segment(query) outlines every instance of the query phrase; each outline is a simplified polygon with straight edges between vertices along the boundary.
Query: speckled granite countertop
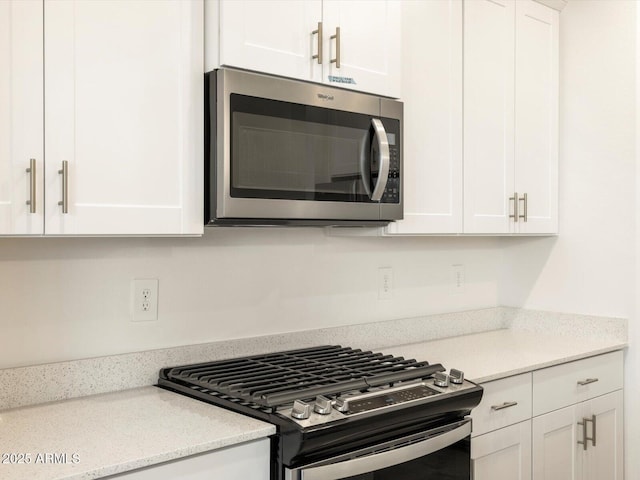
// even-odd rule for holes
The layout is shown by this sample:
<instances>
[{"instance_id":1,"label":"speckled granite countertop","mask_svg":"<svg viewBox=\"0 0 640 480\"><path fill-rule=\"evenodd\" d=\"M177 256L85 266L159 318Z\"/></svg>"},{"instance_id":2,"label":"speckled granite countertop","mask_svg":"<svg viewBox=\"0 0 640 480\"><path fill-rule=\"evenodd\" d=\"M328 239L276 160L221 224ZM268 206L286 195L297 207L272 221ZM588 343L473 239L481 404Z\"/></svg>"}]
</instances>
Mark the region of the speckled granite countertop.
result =
<instances>
[{"instance_id":1,"label":"speckled granite countertop","mask_svg":"<svg viewBox=\"0 0 640 480\"><path fill-rule=\"evenodd\" d=\"M627 328L625 320L519 310L503 308L369 325L328 329L284 335L251 339L30 367L0 370L0 453L31 453L32 464L7 465L0 462L0 480L78 480L99 478L269 436L275 433L274 426L151 386L131 388L136 385L117 383L123 372L134 375L136 384L156 381L158 368L166 365L183 364L328 343L344 343L356 348L365 348L405 357L442 363L445 367L463 369L466 377L481 383L627 347ZM66 464L35 463L36 454L66 454ZM119 391L26 406L33 403L91 393L107 389ZM35 386L39 388L37 396L27 394ZM399 344L409 337L419 343ZM481 326L485 331L475 333Z\"/></svg>"},{"instance_id":2,"label":"speckled granite countertop","mask_svg":"<svg viewBox=\"0 0 640 480\"><path fill-rule=\"evenodd\" d=\"M29 454L31 464L14 464L0 463L0 480L77 480L98 478L265 437L275 433L274 426L177 394L151 386L123 391L2 411L0 415L0 454ZM66 464L55 463L50 456L47 462L46 454L66 455Z\"/></svg>"},{"instance_id":3,"label":"speckled granite countertop","mask_svg":"<svg viewBox=\"0 0 640 480\"><path fill-rule=\"evenodd\" d=\"M381 349L384 353L441 363L447 368L456 368L465 371L465 378L481 383L535 370L591 356L625 348L627 344L624 340L607 337L588 337L547 334L533 331L505 329L467 335L433 341L395 346Z\"/></svg>"}]
</instances>

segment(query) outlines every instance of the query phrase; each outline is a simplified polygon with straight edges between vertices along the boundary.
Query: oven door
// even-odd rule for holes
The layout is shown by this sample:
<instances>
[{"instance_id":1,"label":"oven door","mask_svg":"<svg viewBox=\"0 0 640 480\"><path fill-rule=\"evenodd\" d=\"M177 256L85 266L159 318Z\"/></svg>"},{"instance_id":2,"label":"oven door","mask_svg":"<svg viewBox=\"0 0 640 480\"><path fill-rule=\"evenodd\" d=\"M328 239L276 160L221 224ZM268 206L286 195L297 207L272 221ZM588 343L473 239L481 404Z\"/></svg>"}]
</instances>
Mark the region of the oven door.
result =
<instances>
[{"instance_id":1,"label":"oven door","mask_svg":"<svg viewBox=\"0 0 640 480\"><path fill-rule=\"evenodd\" d=\"M471 421L467 419L446 426L394 440L295 469L285 469L285 480L470 480L470 443Z\"/></svg>"},{"instance_id":2,"label":"oven door","mask_svg":"<svg viewBox=\"0 0 640 480\"><path fill-rule=\"evenodd\" d=\"M217 111L216 212L217 218L304 220L392 220L401 215L399 142L400 138L400 119L381 117L380 98L316 85L234 71L217 71ZM380 218L390 213L392 218Z\"/></svg>"}]
</instances>

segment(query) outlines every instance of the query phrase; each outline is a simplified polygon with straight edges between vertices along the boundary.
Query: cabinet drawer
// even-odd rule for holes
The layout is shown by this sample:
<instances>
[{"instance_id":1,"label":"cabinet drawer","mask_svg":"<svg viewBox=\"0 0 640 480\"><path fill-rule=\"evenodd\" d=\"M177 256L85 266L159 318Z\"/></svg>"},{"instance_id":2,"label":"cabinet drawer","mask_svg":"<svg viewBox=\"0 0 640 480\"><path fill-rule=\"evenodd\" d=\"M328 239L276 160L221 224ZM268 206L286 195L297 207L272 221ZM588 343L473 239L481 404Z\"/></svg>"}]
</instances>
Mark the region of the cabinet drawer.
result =
<instances>
[{"instance_id":1,"label":"cabinet drawer","mask_svg":"<svg viewBox=\"0 0 640 480\"><path fill-rule=\"evenodd\" d=\"M540 370L533 372L533 415L535 416L576 403L599 396L623 387L623 357L622 350L610 353L588 358Z\"/></svg>"},{"instance_id":2,"label":"cabinet drawer","mask_svg":"<svg viewBox=\"0 0 640 480\"><path fill-rule=\"evenodd\" d=\"M472 437L516 423L529 419L532 411L531 400L532 396L531 383L531 374L527 373L482 384L484 391L483 397L479 405L472 410L473 428Z\"/></svg>"}]
</instances>

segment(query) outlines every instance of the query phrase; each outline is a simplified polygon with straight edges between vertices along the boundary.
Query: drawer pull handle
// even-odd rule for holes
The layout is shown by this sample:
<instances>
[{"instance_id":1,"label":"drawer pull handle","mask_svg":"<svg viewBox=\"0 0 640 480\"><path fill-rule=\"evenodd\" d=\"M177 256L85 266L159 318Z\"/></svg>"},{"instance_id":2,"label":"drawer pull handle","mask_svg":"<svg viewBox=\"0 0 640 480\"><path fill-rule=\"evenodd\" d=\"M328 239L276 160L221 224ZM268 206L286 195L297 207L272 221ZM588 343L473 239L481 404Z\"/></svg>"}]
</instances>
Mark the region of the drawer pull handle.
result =
<instances>
[{"instance_id":1,"label":"drawer pull handle","mask_svg":"<svg viewBox=\"0 0 640 480\"><path fill-rule=\"evenodd\" d=\"M491 410L496 411L497 411L511 407L518 405L518 402L512 401L514 402L504 402L503 404L499 405L495 405L491 406Z\"/></svg>"},{"instance_id":2,"label":"drawer pull handle","mask_svg":"<svg viewBox=\"0 0 640 480\"><path fill-rule=\"evenodd\" d=\"M598 382L599 379L597 378L587 378L587 379L579 381L576 383L580 386L584 386L593 383Z\"/></svg>"}]
</instances>

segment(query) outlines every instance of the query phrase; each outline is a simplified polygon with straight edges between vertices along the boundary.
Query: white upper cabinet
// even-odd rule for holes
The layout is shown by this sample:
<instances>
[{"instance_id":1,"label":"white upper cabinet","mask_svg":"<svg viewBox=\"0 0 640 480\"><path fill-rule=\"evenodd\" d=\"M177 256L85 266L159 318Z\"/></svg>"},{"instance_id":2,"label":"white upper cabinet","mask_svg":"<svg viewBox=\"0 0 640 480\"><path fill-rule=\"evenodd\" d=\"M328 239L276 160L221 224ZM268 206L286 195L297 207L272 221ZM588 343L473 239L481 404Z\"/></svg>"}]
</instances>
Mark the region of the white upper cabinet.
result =
<instances>
[{"instance_id":1,"label":"white upper cabinet","mask_svg":"<svg viewBox=\"0 0 640 480\"><path fill-rule=\"evenodd\" d=\"M207 4L206 71L221 66L229 66L328 84L391 97L400 97L400 3L396 0L314 0L293 2L288 0L265 1L261 0L209 0Z\"/></svg>"},{"instance_id":2,"label":"white upper cabinet","mask_svg":"<svg viewBox=\"0 0 640 480\"><path fill-rule=\"evenodd\" d=\"M527 194L526 218L518 222L518 233L553 233L558 231L558 73L559 18L558 12L533 1L518 1L516 8L516 59L515 82L516 86L515 133L515 190L521 198ZM525 205L521 199L518 212L524 215Z\"/></svg>"},{"instance_id":3,"label":"white upper cabinet","mask_svg":"<svg viewBox=\"0 0 640 480\"><path fill-rule=\"evenodd\" d=\"M464 233L514 233L519 234L557 233L558 115L558 12L531 0L479 0L465 2L464 33Z\"/></svg>"},{"instance_id":4,"label":"white upper cabinet","mask_svg":"<svg viewBox=\"0 0 640 480\"><path fill-rule=\"evenodd\" d=\"M531 0L434 0L427 2L402 2L402 99L405 103L403 144L404 180L404 219L386 226L385 235L452 234L557 234L558 165L558 12Z\"/></svg>"},{"instance_id":5,"label":"white upper cabinet","mask_svg":"<svg viewBox=\"0 0 640 480\"><path fill-rule=\"evenodd\" d=\"M323 0L324 49L329 56L325 60L327 67L324 72L323 79L328 84L394 97L400 97L401 39L401 3L396 0Z\"/></svg>"},{"instance_id":6,"label":"white upper cabinet","mask_svg":"<svg viewBox=\"0 0 640 480\"><path fill-rule=\"evenodd\" d=\"M203 10L202 1L73 1L20 0L0 2L0 207L0 235L164 235L201 234L203 230Z\"/></svg>"},{"instance_id":7,"label":"white upper cabinet","mask_svg":"<svg viewBox=\"0 0 640 480\"><path fill-rule=\"evenodd\" d=\"M402 2L402 99L404 106L403 158L404 162L404 220L390 223L385 233L402 235L421 234L456 234L462 232L462 188L463 184L462 127L462 0L433 0L426 2Z\"/></svg>"},{"instance_id":8,"label":"white upper cabinet","mask_svg":"<svg viewBox=\"0 0 640 480\"><path fill-rule=\"evenodd\" d=\"M17 235L42 234L43 230L43 85L43 0L2 0L0 4L0 235Z\"/></svg>"},{"instance_id":9,"label":"white upper cabinet","mask_svg":"<svg viewBox=\"0 0 640 480\"><path fill-rule=\"evenodd\" d=\"M514 168L514 24L515 1L511 0L476 0L464 2L464 232L469 233L508 233L510 229L508 197L513 194Z\"/></svg>"},{"instance_id":10,"label":"white upper cabinet","mask_svg":"<svg viewBox=\"0 0 640 480\"><path fill-rule=\"evenodd\" d=\"M203 11L202 2L130 0L126 2L65 0L44 3L45 87L45 213L45 234L118 235L152 235L201 234L203 229Z\"/></svg>"},{"instance_id":11,"label":"white upper cabinet","mask_svg":"<svg viewBox=\"0 0 640 480\"><path fill-rule=\"evenodd\" d=\"M311 58L318 53L319 34L312 34L322 19L322 0L291 1L287 0L222 0L219 6L220 23L223 33L219 38L220 64L247 68L262 72L296 78L322 81L322 64ZM216 65L207 66L207 70L212 70ZM207 8L216 8L211 4L207 4Z\"/></svg>"}]
</instances>

